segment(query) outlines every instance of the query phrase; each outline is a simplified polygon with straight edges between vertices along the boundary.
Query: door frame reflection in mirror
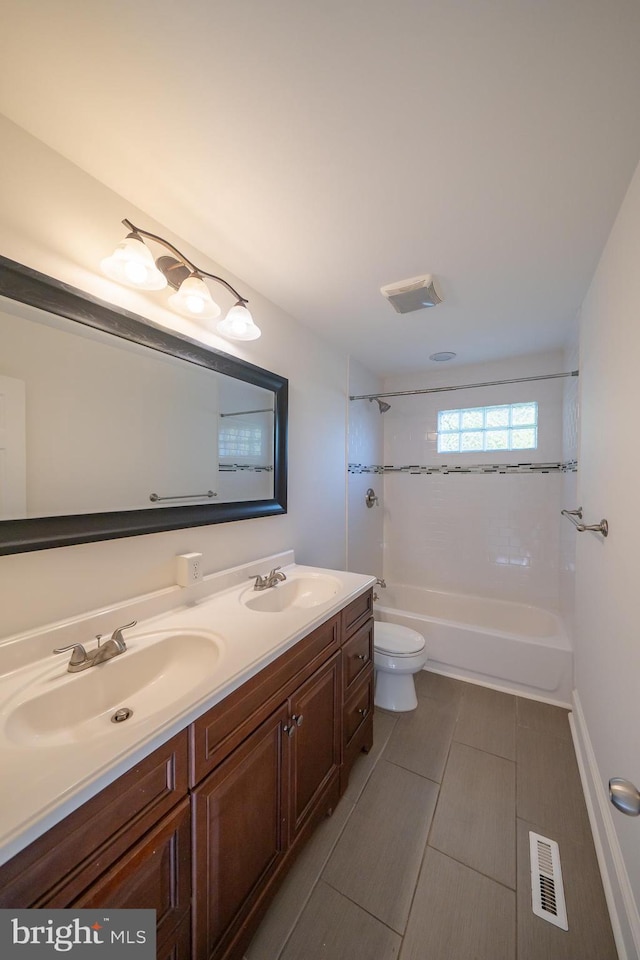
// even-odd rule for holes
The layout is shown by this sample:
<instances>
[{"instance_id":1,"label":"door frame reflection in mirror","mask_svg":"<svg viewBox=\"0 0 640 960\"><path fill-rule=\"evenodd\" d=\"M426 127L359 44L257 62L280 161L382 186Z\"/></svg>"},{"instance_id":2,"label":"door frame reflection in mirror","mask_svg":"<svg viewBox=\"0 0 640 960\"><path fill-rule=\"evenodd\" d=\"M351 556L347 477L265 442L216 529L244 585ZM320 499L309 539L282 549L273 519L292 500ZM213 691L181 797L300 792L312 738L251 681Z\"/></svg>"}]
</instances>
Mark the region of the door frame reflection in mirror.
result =
<instances>
[{"instance_id":1,"label":"door frame reflection in mirror","mask_svg":"<svg viewBox=\"0 0 640 960\"><path fill-rule=\"evenodd\" d=\"M61 316L128 341L265 389L273 393L274 417L273 498L259 500L194 504L145 509L126 510L0 521L0 555L16 553L246 519L278 515L287 513L287 453L288 379L165 329L144 318L94 297L80 290L0 255L0 296Z\"/></svg>"}]
</instances>

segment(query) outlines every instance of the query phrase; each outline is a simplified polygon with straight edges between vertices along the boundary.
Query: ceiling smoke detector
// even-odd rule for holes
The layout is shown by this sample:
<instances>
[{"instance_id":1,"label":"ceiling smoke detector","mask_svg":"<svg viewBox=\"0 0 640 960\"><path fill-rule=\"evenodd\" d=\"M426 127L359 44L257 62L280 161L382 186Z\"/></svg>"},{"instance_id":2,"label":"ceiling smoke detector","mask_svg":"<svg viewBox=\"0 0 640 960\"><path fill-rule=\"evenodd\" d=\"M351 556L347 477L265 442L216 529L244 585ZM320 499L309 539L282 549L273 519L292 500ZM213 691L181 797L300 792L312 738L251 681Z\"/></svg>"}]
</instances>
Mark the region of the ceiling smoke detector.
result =
<instances>
[{"instance_id":1,"label":"ceiling smoke detector","mask_svg":"<svg viewBox=\"0 0 640 960\"><path fill-rule=\"evenodd\" d=\"M423 308L435 306L442 302L442 298L436 290L433 275L424 275L385 286L380 288L381 292L389 301L397 312L402 314L416 311Z\"/></svg>"}]
</instances>

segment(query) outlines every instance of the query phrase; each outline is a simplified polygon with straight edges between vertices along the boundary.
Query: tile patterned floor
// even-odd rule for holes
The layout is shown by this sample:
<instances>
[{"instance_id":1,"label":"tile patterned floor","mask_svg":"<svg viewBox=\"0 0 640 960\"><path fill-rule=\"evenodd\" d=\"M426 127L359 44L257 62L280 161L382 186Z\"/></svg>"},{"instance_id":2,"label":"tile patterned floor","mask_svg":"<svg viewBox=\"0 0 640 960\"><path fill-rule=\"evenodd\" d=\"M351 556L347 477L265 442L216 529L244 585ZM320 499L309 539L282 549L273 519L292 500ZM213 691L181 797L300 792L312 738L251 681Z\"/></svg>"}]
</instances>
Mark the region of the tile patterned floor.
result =
<instances>
[{"instance_id":1,"label":"tile patterned floor","mask_svg":"<svg viewBox=\"0 0 640 960\"><path fill-rule=\"evenodd\" d=\"M566 960L617 960L565 710L423 671L417 676L418 710L404 715L376 711L374 749L357 760L347 791L332 817L323 822L292 868L246 953L247 960ZM528 833L531 829L559 842L569 925L567 933L536 917L531 910Z\"/></svg>"}]
</instances>

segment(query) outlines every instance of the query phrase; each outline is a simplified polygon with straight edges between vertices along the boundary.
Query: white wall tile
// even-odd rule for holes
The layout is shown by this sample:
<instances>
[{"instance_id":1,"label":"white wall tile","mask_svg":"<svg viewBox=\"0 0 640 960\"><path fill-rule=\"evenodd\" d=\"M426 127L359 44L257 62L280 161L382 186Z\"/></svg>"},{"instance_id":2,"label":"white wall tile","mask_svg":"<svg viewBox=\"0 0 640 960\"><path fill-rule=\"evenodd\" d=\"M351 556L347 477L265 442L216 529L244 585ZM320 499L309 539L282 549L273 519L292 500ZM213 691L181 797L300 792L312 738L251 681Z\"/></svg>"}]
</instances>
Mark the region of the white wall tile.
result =
<instances>
[{"instance_id":1,"label":"white wall tile","mask_svg":"<svg viewBox=\"0 0 640 960\"><path fill-rule=\"evenodd\" d=\"M556 609L560 607L559 570L560 513L564 474L415 475L386 473L384 480L384 574L387 579L448 591L495 597ZM482 462L559 462L563 453L563 386L566 381L561 379L391 399L392 409L385 416L385 463L397 466L443 463L462 466ZM531 400L539 403L539 449L532 451L492 454L441 455L436 452L437 410ZM386 379L385 390L402 390L522 377L565 371L562 352L547 354Z\"/></svg>"},{"instance_id":2,"label":"white wall tile","mask_svg":"<svg viewBox=\"0 0 640 960\"><path fill-rule=\"evenodd\" d=\"M348 570L382 577L383 559L383 477L378 475L350 473L348 477L348 541L347 558ZM378 465L382 463L384 421L387 414L381 415L377 404L364 400L349 402L348 449L349 464ZM371 394L382 390L381 380L352 358L349 362L349 395ZM373 487L379 499L379 505L367 509L365 502L366 489Z\"/></svg>"}]
</instances>

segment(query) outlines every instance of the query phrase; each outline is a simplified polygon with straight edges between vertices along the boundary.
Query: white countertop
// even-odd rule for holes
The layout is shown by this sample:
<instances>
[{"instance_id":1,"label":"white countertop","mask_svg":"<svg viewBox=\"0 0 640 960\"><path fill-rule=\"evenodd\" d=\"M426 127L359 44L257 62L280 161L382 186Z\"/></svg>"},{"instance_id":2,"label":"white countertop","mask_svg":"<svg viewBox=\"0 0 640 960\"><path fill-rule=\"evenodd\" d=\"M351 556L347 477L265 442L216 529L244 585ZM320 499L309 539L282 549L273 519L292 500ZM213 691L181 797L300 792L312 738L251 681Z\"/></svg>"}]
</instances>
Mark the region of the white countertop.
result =
<instances>
[{"instance_id":1,"label":"white countertop","mask_svg":"<svg viewBox=\"0 0 640 960\"><path fill-rule=\"evenodd\" d=\"M0 794L0 864L6 861L246 681L374 583L375 577L286 563L281 569L290 581L300 577L331 577L337 581L337 592L326 601L311 607L292 606L276 613L251 610L244 602L254 593L246 577L264 572L294 556L289 553L257 561L210 577L195 588L172 588L2 643L0 647L0 762L4 786ZM85 693L82 683L92 675L92 684L117 662L120 673L128 657L175 633L210 639L215 646L218 659L190 690L165 703L175 665L168 662L152 691L140 699L134 689L112 704L81 733L57 719L39 735L15 733L16 709L32 696L63 689L73 716L74 692ZM109 633L116 627L137 618L137 626L124 632L128 650L117 658L73 675L67 672L69 654L53 655L52 648L87 640L98 631ZM134 709L132 718L123 723L110 723L113 710L125 705Z\"/></svg>"}]
</instances>

